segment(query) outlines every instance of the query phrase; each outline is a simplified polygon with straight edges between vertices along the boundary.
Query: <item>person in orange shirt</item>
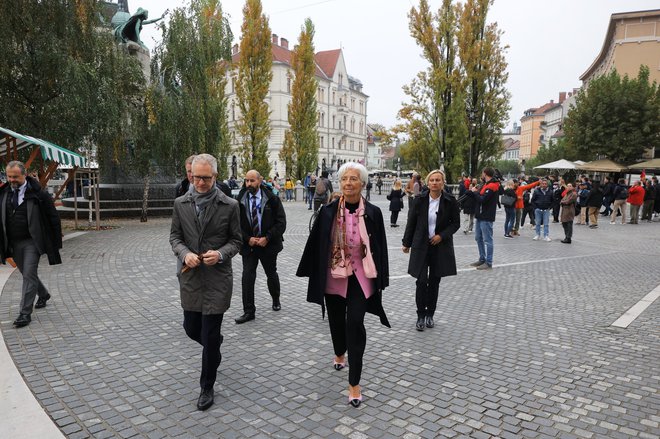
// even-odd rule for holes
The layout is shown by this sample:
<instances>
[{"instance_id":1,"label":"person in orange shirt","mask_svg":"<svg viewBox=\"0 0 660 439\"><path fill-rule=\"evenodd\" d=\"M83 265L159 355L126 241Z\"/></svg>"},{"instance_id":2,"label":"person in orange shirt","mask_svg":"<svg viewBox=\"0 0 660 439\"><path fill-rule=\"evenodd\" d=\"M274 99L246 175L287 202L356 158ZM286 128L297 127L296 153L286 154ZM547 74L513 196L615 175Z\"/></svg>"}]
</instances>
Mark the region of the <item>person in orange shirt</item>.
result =
<instances>
[{"instance_id":1,"label":"person in orange shirt","mask_svg":"<svg viewBox=\"0 0 660 439\"><path fill-rule=\"evenodd\" d=\"M630 224L638 224L639 215L639 211L644 202L645 191L641 184L641 180L639 180L630 187L629 191L629 195L627 201L630 205Z\"/></svg>"},{"instance_id":2,"label":"person in orange shirt","mask_svg":"<svg viewBox=\"0 0 660 439\"><path fill-rule=\"evenodd\" d=\"M540 184L540 180L526 185L521 186L518 180L514 179L514 188L516 195L517 199L515 205L515 223L513 228L511 231L511 236L520 236L519 231L522 214L524 208L523 193L526 191L534 188Z\"/></svg>"}]
</instances>

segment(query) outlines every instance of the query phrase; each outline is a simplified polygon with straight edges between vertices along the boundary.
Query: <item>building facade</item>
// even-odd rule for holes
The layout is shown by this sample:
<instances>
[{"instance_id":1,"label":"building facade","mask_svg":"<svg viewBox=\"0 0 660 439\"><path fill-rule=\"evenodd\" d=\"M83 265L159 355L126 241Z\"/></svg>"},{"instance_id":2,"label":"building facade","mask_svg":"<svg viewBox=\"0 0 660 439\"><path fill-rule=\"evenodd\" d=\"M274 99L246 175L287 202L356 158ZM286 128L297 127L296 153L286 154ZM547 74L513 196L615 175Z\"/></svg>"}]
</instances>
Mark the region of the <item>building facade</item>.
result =
<instances>
[{"instance_id":1,"label":"building facade","mask_svg":"<svg viewBox=\"0 0 660 439\"><path fill-rule=\"evenodd\" d=\"M315 53L317 88L317 125L319 145L319 152L317 173L327 169L331 173L337 170L340 164L349 161L365 163L367 155L367 109L368 97L363 91L362 82L348 74L342 50L323 51ZM273 59L273 77L267 99L271 111L270 116L271 133L268 148L269 161L272 169L271 174L283 177L286 173L284 164L279 158L279 153L283 145L285 133L290 126L288 122L288 106L292 98L291 91L293 82L291 60L292 52L286 39L273 34L271 43ZM238 162L241 140L236 128L241 116L238 107L235 86L230 74L227 86L229 121L229 127L232 134L233 161ZM232 60L235 64L239 62L240 54L237 44L233 48Z\"/></svg>"},{"instance_id":2,"label":"building facade","mask_svg":"<svg viewBox=\"0 0 660 439\"><path fill-rule=\"evenodd\" d=\"M640 65L647 65L650 70L650 81L660 81L660 9L612 14L602 49L597 57L588 69L584 72L580 78L583 82L583 87L587 87L590 80L616 69L622 77L626 74L630 77L637 77Z\"/></svg>"}]
</instances>

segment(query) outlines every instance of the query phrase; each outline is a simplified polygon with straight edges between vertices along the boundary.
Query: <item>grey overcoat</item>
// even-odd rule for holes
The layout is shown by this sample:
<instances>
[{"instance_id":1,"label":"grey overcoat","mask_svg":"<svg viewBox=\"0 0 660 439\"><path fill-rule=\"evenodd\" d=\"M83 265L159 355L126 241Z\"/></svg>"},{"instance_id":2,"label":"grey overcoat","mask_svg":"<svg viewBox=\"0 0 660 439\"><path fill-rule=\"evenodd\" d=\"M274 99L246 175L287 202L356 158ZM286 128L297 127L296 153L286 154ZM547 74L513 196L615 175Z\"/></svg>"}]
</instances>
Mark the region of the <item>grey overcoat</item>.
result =
<instances>
[{"instance_id":1,"label":"grey overcoat","mask_svg":"<svg viewBox=\"0 0 660 439\"><path fill-rule=\"evenodd\" d=\"M200 224L192 199L192 194L188 193L175 200L170 237L170 243L175 254L181 263L189 252L200 254L210 250L219 250L222 256L222 261L212 266L201 265L182 274L180 263L178 273L180 287L181 305L185 311L200 312L205 315L214 314L222 314L229 308L232 294L233 278L231 258L237 254L242 243L238 202L218 190L215 199L210 202L207 208L205 225Z\"/></svg>"}]
</instances>

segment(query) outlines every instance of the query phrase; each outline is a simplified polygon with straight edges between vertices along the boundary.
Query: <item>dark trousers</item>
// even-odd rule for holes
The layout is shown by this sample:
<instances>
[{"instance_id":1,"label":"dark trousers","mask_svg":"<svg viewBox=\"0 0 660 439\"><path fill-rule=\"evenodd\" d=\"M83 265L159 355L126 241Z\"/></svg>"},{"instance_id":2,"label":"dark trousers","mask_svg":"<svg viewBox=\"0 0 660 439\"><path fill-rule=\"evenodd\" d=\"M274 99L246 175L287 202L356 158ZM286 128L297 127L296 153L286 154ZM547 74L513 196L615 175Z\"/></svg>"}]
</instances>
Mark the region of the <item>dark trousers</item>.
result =
<instances>
[{"instance_id":1,"label":"dark trousers","mask_svg":"<svg viewBox=\"0 0 660 439\"><path fill-rule=\"evenodd\" d=\"M416 299L417 313L418 317L433 317L436 309L440 281L441 277L436 274L433 265L429 263L430 259L435 260L437 256L434 256L434 252L430 246L428 252L424 266L425 266L416 282Z\"/></svg>"},{"instance_id":2,"label":"dark trousers","mask_svg":"<svg viewBox=\"0 0 660 439\"><path fill-rule=\"evenodd\" d=\"M521 227L524 226L525 222L525 216L529 216L530 221L531 225L535 226L534 210L531 208L524 208L522 214L521 223Z\"/></svg>"},{"instance_id":3,"label":"dark trousers","mask_svg":"<svg viewBox=\"0 0 660 439\"><path fill-rule=\"evenodd\" d=\"M397 222L399 214L400 211L391 211L391 215L390 224L395 225Z\"/></svg>"},{"instance_id":4,"label":"dark trousers","mask_svg":"<svg viewBox=\"0 0 660 439\"><path fill-rule=\"evenodd\" d=\"M329 294L325 295L328 318L335 356L343 356L347 351L350 363L349 372L349 385L354 386L359 384L360 380L366 343L366 330L364 326L364 319L367 309L367 301L356 277L351 274L348 284L347 295L345 299L339 295Z\"/></svg>"},{"instance_id":5,"label":"dark trousers","mask_svg":"<svg viewBox=\"0 0 660 439\"><path fill-rule=\"evenodd\" d=\"M573 221L570 221L566 222L562 222L562 224L565 234L565 238L566 240L570 240L572 239L573 229Z\"/></svg>"},{"instance_id":6,"label":"dark trousers","mask_svg":"<svg viewBox=\"0 0 660 439\"><path fill-rule=\"evenodd\" d=\"M552 209L553 221L555 222L559 222L560 205L559 202L554 203Z\"/></svg>"},{"instance_id":7,"label":"dark trousers","mask_svg":"<svg viewBox=\"0 0 660 439\"><path fill-rule=\"evenodd\" d=\"M277 271L277 254L266 253L262 248L253 249L248 255L242 257L243 264L242 283L242 293L243 309L245 313L254 314L256 310L255 303L255 294L254 289L256 278L256 269L260 261L267 277L267 286L273 302L278 302L280 297L280 283Z\"/></svg>"},{"instance_id":8,"label":"dark trousers","mask_svg":"<svg viewBox=\"0 0 660 439\"><path fill-rule=\"evenodd\" d=\"M32 239L26 239L15 242L12 242L14 260L23 277L22 290L22 294L20 306L20 313L29 315L32 313L34 301L36 296L45 297L49 295L48 291L41 281L38 276L38 267L40 255L38 250Z\"/></svg>"},{"instance_id":9,"label":"dark trousers","mask_svg":"<svg viewBox=\"0 0 660 439\"><path fill-rule=\"evenodd\" d=\"M217 370L221 362L222 357L220 351L220 347L223 341L223 337L221 334L221 326L224 314L203 315L201 312L184 311L184 317L183 326L188 337L202 345L203 349L202 354L202 369L200 377L200 387L205 390L213 389L216 380Z\"/></svg>"},{"instance_id":10,"label":"dark trousers","mask_svg":"<svg viewBox=\"0 0 660 439\"><path fill-rule=\"evenodd\" d=\"M613 199L611 196L605 196L603 200L603 204L602 204L605 208L602 214L605 216L609 216L611 214L612 210L611 206Z\"/></svg>"}]
</instances>

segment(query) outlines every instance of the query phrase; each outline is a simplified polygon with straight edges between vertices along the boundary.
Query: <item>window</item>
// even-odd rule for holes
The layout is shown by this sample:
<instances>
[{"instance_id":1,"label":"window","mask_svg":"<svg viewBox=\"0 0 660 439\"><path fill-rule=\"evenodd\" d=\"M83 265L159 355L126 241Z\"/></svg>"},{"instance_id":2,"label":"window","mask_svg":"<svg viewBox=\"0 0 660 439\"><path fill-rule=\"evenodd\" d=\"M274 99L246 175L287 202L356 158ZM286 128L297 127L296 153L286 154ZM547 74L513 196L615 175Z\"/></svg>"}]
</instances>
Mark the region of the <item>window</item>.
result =
<instances>
[{"instance_id":1,"label":"window","mask_svg":"<svg viewBox=\"0 0 660 439\"><path fill-rule=\"evenodd\" d=\"M343 129L342 128L342 123L343 122L339 121L339 130Z\"/></svg>"},{"instance_id":2,"label":"window","mask_svg":"<svg viewBox=\"0 0 660 439\"><path fill-rule=\"evenodd\" d=\"M335 105L335 102L336 94L334 90L332 93L332 104Z\"/></svg>"},{"instance_id":3,"label":"window","mask_svg":"<svg viewBox=\"0 0 660 439\"><path fill-rule=\"evenodd\" d=\"M351 110L354 111L355 109L355 99L353 98L351 98Z\"/></svg>"},{"instance_id":4,"label":"window","mask_svg":"<svg viewBox=\"0 0 660 439\"><path fill-rule=\"evenodd\" d=\"M363 133L363 121L360 121L359 128L359 134L362 135Z\"/></svg>"},{"instance_id":5,"label":"window","mask_svg":"<svg viewBox=\"0 0 660 439\"><path fill-rule=\"evenodd\" d=\"M322 135L320 138L320 148L323 148L324 144L324 138Z\"/></svg>"},{"instance_id":6,"label":"window","mask_svg":"<svg viewBox=\"0 0 660 439\"><path fill-rule=\"evenodd\" d=\"M291 76L287 77L287 92L290 93L291 93L291 77L289 77Z\"/></svg>"},{"instance_id":7,"label":"window","mask_svg":"<svg viewBox=\"0 0 660 439\"><path fill-rule=\"evenodd\" d=\"M334 129L336 125L335 126L335 122L336 116L334 115L332 115L332 128Z\"/></svg>"},{"instance_id":8,"label":"window","mask_svg":"<svg viewBox=\"0 0 660 439\"><path fill-rule=\"evenodd\" d=\"M360 114L364 114L364 102L362 101L360 101L359 106L359 110Z\"/></svg>"}]
</instances>

